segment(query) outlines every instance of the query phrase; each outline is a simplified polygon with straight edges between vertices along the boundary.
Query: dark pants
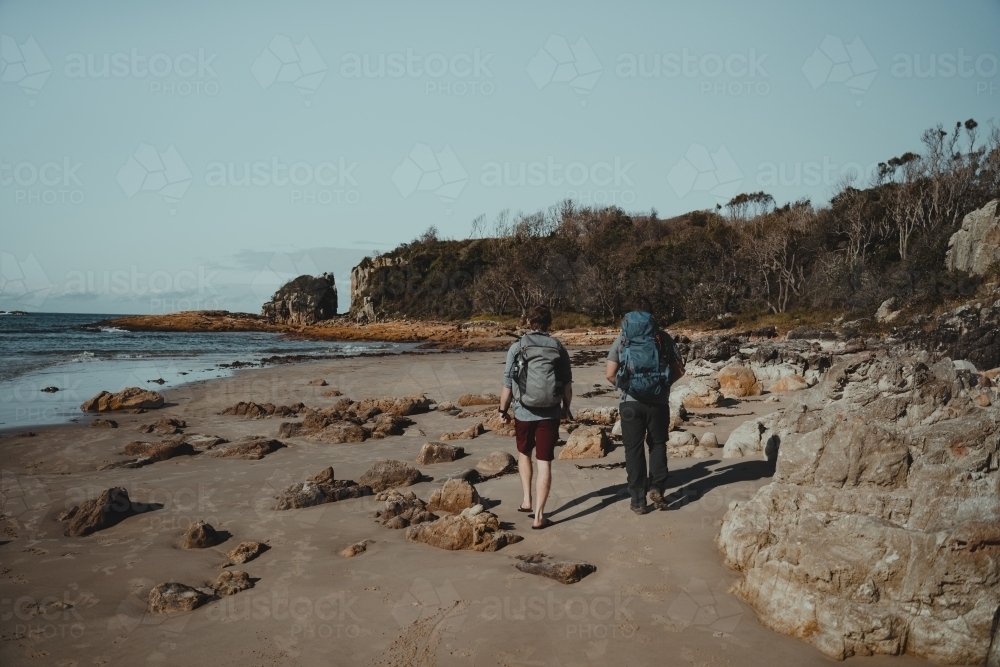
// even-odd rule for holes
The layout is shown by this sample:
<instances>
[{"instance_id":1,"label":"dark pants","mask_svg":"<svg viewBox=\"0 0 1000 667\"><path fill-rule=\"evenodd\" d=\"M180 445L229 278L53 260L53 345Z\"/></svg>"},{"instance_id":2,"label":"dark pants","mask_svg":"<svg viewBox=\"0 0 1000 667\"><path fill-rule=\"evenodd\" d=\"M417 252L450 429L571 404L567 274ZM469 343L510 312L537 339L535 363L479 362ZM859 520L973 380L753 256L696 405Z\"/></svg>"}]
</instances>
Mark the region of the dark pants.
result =
<instances>
[{"instance_id":1,"label":"dark pants","mask_svg":"<svg viewBox=\"0 0 1000 667\"><path fill-rule=\"evenodd\" d=\"M651 490L663 492L666 486L668 472L666 446L669 428L669 405L651 404L634 401L623 401L619 406L625 452L628 488L633 506L646 505L646 493ZM644 442L649 450L648 475Z\"/></svg>"}]
</instances>

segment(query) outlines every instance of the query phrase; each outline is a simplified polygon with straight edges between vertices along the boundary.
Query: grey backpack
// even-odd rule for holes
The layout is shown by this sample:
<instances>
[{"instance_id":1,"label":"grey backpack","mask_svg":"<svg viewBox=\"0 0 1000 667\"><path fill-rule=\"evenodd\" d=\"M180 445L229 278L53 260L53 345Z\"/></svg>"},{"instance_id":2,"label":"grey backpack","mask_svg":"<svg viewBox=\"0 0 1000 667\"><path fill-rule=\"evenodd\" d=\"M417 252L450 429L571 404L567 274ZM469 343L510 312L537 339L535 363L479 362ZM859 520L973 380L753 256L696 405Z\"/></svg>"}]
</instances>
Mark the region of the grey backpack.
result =
<instances>
[{"instance_id":1,"label":"grey backpack","mask_svg":"<svg viewBox=\"0 0 1000 667\"><path fill-rule=\"evenodd\" d=\"M531 408L549 408L559 406L562 400L563 388L556 378L556 366L560 358L560 343L547 335L527 334L521 337L516 354L512 376L517 390L515 394L521 405Z\"/></svg>"}]
</instances>

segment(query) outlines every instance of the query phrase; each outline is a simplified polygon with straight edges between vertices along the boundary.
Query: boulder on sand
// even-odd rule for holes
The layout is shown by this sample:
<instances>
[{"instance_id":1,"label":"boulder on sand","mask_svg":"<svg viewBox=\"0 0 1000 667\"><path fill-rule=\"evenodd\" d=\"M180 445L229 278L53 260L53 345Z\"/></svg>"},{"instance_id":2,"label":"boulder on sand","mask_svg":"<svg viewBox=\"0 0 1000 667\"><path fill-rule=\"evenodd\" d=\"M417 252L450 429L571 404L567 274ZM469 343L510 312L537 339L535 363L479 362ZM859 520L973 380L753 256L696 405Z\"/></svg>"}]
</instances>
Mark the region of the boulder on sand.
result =
<instances>
[{"instance_id":1,"label":"boulder on sand","mask_svg":"<svg viewBox=\"0 0 1000 667\"><path fill-rule=\"evenodd\" d=\"M499 413L495 412L482 423L484 428L489 430L496 435L506 437L512 437L516 435L515 425L512 418L509 422L505 422Z\"/></svg>"},{"instance_id":2,"label":"boulder on sand","mask_svg":"<svg viewBox=\"0 0 1000 667\"><path fill-rule=\"evenodd\" d=\"M618 407L601 407L599 408L587 408L578 410L574 416L575 421L585 424L592 424L612 426L619 420Z\"/></svg>"},{"instance_id":3,"label":"boulder on sand","mask_svg":"<svg viewBox=\"0 0 1000 667\"><path fill-rule=\"evenodd\" d=\"M376 493L391 488L409 486L418 482L423 478L420 471L401 461L384 459L375 462L358 480L359 484L369 487Z\"/></svg>"},{"instance_id":4,"label":"boulder on sand","mask_svg":"<svg viewBox=\"0 0 1000 667\"><path fill-rule=\"evenodd\" d=\"M517 460L514 456L507 452L501 451L496 451L491 453L476 465L476 470L485 475L494 475L511 471L517 469Z\"/></svg>"},{"instance_id":5,"label":"boulder on sand","mask_svg":"<svg viewBox=\"0 0 1000 667\"><path fill-rule=\"evenodd\" d=\"M484 427L482 422L477 422L477 423L462 431L445 433L440 438L440 440L445 441L463 439L473 439L484 433Z\"/></svg>"},{"instance_id":6,"label":"boulder on sand","mask_svg":"<svg viewBox=\"0 0 1000 667\"><path fill-rule=\"evenodd\" d=\"M465 455L464 447L450 445L438 442L428 442L423 445L419 454L416 460L417 463L423 465L450 462L454 461Z\"/></svg>"},{"instance_id":7,"label":"boulder on sand","mask_svg":"<svg viewBox=\"0 0 1000 667\"><path fill-rule=\"evenodd\" d=\"M138 387L128 387L117 393L103 391L81 405L81 410L85 412L105 412L123 410L146 409L156 409L162 407L164 403L164 397L159 393L142 389Z\"/></svg>"},{"instance_id":8,"label":"boulder on sand","mask_svg":"<svg viewBox=\"0 0 1000 667\"><path fill-rule=\"evenodd\" d=\"M214 449L208 452L207 456L225 458L234 458L248 460L259 460L267 455L285 447L280 441L258 436L249 436L225 448Z\"/></svg>"},{"instance_id":9,"label":"boulder on sand","mask_svg":"<svg viewBox=\"0 0 1000 667\"><path fill-rule=\"evenodd\" d=\"M805 378L799 375L790 375L780 379L771 386L770 391L775 392L782 392L799 391L808 388L808 384Z\"/></svg>"},{"instance_id":10,"label":"boulder on sand","mask_svg":"<svg viewBox=\"0 0 1000 667\"><path fill-rule=\"evenodd\" d=\"M716 407L722 403L723 397L720 391L720 380L709 377L695 377L688 384L674 389L679 395L679 400L684 407L694 409Z\"/></svg>"},{"instance_id":11,"label":"boulder on sand","mask_svg":"<svg viewBox=\"0 0 1000 667\"><path fill-rule=\"evenodd\" d=\"M227 557L229 564L242 564L255 558L269 548L266 544L260 542L250 541L244 541L228 552Z\"/></svg>"},{"instance_id":12,"label":"boulder on sand","mask_svg":"<svg viewBox=\"0 0 1000 667\"><path fill-rule=\"evenodd\" d=\"M432 511L442 511L455 514L481 503L481 499L475 487L464 479L452 479L445 482L444 486L433 492L427 504L427 510Z\"/></svg>"},{"instance_id":13,"label":"boulder on sand","mask_svg":"<svg viewBox=\"0 0 1000 667\"><path fill-rule=\"evenodd\" d=\"M271 403L267 403L259 404L252 401L246 402L242 401L222 411L221 415L244 416L251 418L264 418L276 416L283 417L294 417L301 411L305 409L304 404L300 403L289 405L283 405L277 406Z\"/></svg>"},{"instance_id":14,"label":"boulder on sand","mask_svg":"<svg viewBox=\"0 0 1000 667\"><path fill-rule=\"evenodd\" d=\"M177 456L192 455L197 454L190 443L171 440L152 443L143 441L128 442L123 450L126 455L135 456L146 459L150 462L163 461Z\"/></svg>"},{"instance_id":15,"label":"boulder on sand","mask_svg":"<svg viewBox=\"0 0 1000 667\"><path fill-rule=\"evenodd\" d=\"M115 420L102 419L98 418L93 420L90 424L91 427L102 428L118 428L118 424Z\"/></svg>"},{"instance_id":16,"label":"boulder on sand","mask_svg":"<svg viewBox=\"0 0 1000 667\"><path fill-rule=\"evenodd\" d=\"M406 529L405 538L412 542L422 542L445 550L470 550L482 552L493 552L509 544L521 541L522 537L510 531L501 530L498 517L490 512L484 511L480 504L456 514L449 515L432 522L424 522Z\"/></svg>"},{"instance_id":17,"label":"boulder on sand","mask_svg":"<svg viewBox=\"0 0 1000 667\"><path fill-rule=\"evenodd\" d=\"M728 366L719 371L718 378L721 394L727 398L738 398L762 395L762 386L751 369L743 366Z\"/></svg>"},{"instance_id":18,"label":"boulder on sand","mask_svg":"<svg viewBox=\"0 0 1000 667\"><path fill-rule=\"evenodd\" d=\"M246 572L238 570L227 571L221 573L212 587L218 595L223 596L233 595L242 591L253 587L253 583L249 576Z\"/></svg>"},{"instance_id":19,"label":"boulder on sand","mask_svg":"<svg viewBox=\"0 0 1000 667\"><path fill-rule=\"evenodd\" d=\"M748 420L733 430L724 445L723 458L738 458L763 453L772 461L776 459L780 438L774 432L774 425L781 413L778 412Z\"/></svg>"},{"instance_id":20,"label":"boulder on sand","mask_svg":"<svg viewBox=\"0 0 1000 667\"><path fill-rule=\"evenodd\" d=\"M411 491L401 492L395 489L391 489L378 494L375 499L384 503L383 509L376 511L369 516L376 520L385 527L391 529L400 529L423 522L435 520L439 517L427 510L427 505Z\"/></svg>"},{"instance_id":21,"label":"boulder on sand","mask_svg":"<svg viewBox=\"0 0 1000 667\"><path fill-rule=\"evenodd\" d=\"M781 441L773 480L749 500L731 503L716 541L728 565L743 574L733 591L755 609L764 626L806 640L834 659L877 654L907 654L946 664L986 664L997 659L1000 564L1000 409L973 406L969 389L971 373L957 370L948 358L938 361L929 354L900 352L878 357L858 355L838 361L816 387L799 394L800 405L789 407L773 426Z\"/></svg>"},{"instance_id":22,"label":"boulder on sand","mask_svg":"<svg viewBox=\"0 0 1000 667\"><path fill-rule=\"evenodd\" d=\"M222 538L212 525L200 520L190 524L184 536L183 547L186 549L198 549L211 547L220 543Z\"/></svg>"},{"instance_id":23,"label":"boulder on sand","mask_svg":"<svg viewBox=\"0 0 1000 667\"><path fill-rule=\"evenodd\" d=\"M78 506L69 510L67 514L72 517L65 533L68 537L81 537L109 527L135 513L134 509L126 489L118 486L104 491L96 498L86 501Z\"/></svg>"},{"instance_id":24,"label":"boulder on sand","mask_svg":"<svg viewBox=\"0 0 1000 667\"><path fill-rule=\"evenodd\" d=\"M414 424L413 420L400 416L389 413L384 413L375 417L373 425L369 428L369 437L376 439L386 438L384 437L402 435L406 427Z\"/></svg>"},{"instance_id":25,"label":"boulder on sand","mask_svg":"<svg viewBox=\"0 0 1000 667\"><path fill-rule=\"evenodd\" d=\"M289 485L276 496L277 503L274 509L278 511L302 508L370 495L373 491L370 487L351 480L335 480L333 467L328 467L318 473L307 478L306 482Z\"/></svg>"},{"instance_id":26,"label":"boulder on sand","mask_svg":"<svg viewBox=\"0 0 1000 667\"><path fill-rule=\"evenodd\" d=\"M148 612L156 614L167 614L192 611L209 600L209 596L196 589L186 585L174 582L157 584L150 592L148 598Z\"/></svg>"},{"instance_id":27,"label":"boulder on sand","mask_svg":"<svg viewBox=\"0 0 1000 667\"><path fill-rule=\"evenodd\" d=\"M478 395L476 394L464 394L458 398L457 403L460 406L465 407L477 405L498 405L500 401L499 395L490 393Z\"/></svg>"},{"instance_id":28,"label":"boulder on sand","mask_svg":"<svg viewBox=\"0 0 1000 667\"><path fill-rule=\"evenodd\" d=\"M555 561L542 552L516 556L519 562L514 565L521 572L546 577L567 585L577 582L596 571L596 566L580 561L565 560Z\"/></svg>"},{"instance_id":29,"label":"boulder on sand","mask_svg":"<svg viewBox=\"0 0 1000 667\"><path fill-rule=\"evenodd\" d=\"M347 558L351 558L367 551L368 545L376 543L374 542L376 541L368 539L352 544L345 548L340 552L340 556Z\"/></svg>"},{"instance_id":30,"label":"boulder on sand","mask_svg":"<svg viewBox=\"0 0 1000 667\"><path fill-rule=\"evenodd\" d=\"M566 444L561 450L558 457L561 460L588 459L605 457L612 446L608 433L609 428L602 426L581 426L571 433Z\"/></svg>"},{"instance_id":31,"label":"boulder on sand","mask_svg":"<svg viewBox=\"0 0 1000 667\"><path fill-rule=\"evenodd\" d=\"M365 429L351 422L342 422L331 424L307 436L306 439L311 442L326 444L338 444L363 442L368 438L369 434Z\"/></svg>"},{"instance_id":32,"label":"boulder on sand","mask_svg":"<svg viewBox=\"0 0 1000 667\"><path fill-rule=\"evenodd\" d=\"M152 424L142 424L136 429L142 433L155 433L161 435L171 435L179 433L181 429L186 427L186 422L182 419L162 417Z\"/></svg>"}]
</instances>

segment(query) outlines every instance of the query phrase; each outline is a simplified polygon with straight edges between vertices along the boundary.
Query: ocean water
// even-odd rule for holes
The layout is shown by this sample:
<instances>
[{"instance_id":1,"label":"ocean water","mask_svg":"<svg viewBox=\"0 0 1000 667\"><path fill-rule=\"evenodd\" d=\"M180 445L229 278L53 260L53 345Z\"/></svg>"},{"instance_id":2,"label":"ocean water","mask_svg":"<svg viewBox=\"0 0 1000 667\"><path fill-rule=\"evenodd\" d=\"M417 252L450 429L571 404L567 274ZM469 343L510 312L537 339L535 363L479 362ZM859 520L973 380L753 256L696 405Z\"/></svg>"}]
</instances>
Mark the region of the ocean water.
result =
<instances>
[{"instance_id":1,"label":"ocean water","mask_svg":"<svg viewBox=\"0 0 1000 667\"><path fill-rule=\"evenodd\" d=\"M131 332L95 325L115 315L32 313L27 315L0 314L0 430L22 429L29 426L66 422L83 417L78 405L103 390L116 391L128 386L138 386L155 390L174 387L195 381L232 375L232 362L258 364L263 358L296 355L319 358L377 352L392 353L412 349L414 344L310 341L292 339L279 334L256 332ZM59 392L47 393L41 390L51 386L59 387Z\"/></svg>"}]
</instances>

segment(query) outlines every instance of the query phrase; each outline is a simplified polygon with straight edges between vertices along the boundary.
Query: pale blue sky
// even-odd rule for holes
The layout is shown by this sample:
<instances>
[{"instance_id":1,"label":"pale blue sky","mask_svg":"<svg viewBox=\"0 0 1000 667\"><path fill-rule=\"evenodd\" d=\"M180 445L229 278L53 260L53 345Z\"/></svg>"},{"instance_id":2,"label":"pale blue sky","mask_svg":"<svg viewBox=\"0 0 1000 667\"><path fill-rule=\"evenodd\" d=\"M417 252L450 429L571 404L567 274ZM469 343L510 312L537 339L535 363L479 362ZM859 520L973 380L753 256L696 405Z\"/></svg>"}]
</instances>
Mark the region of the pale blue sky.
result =
<instances>
[{"instance_id":1,"label":"pale blue sky","mask_svg":"<svg viewBox=\"0 0 1000 667\"><path fill-rule=\"evenodd\" d=\"M365 3L293 2L0 2L4 71L0 92L0 245L4 280L0 308L84 312L158 312L202 306L255 311L280 280L300 272L333 270L341 287L341 309L346 309L348 269L366 254L410 240L433 224L446 236L465 238L476 215L543 208L567 197L667 215L713 206L736 192L765 189L781 202L805 196L825 203L842 172L919 148L919 134L934 123L998 118L1000 83L997 67L999 2L791 2L727 2ZM249 185L229 184L243 178L246 163L252 163Z\"/></svg>"}]
</instances>

